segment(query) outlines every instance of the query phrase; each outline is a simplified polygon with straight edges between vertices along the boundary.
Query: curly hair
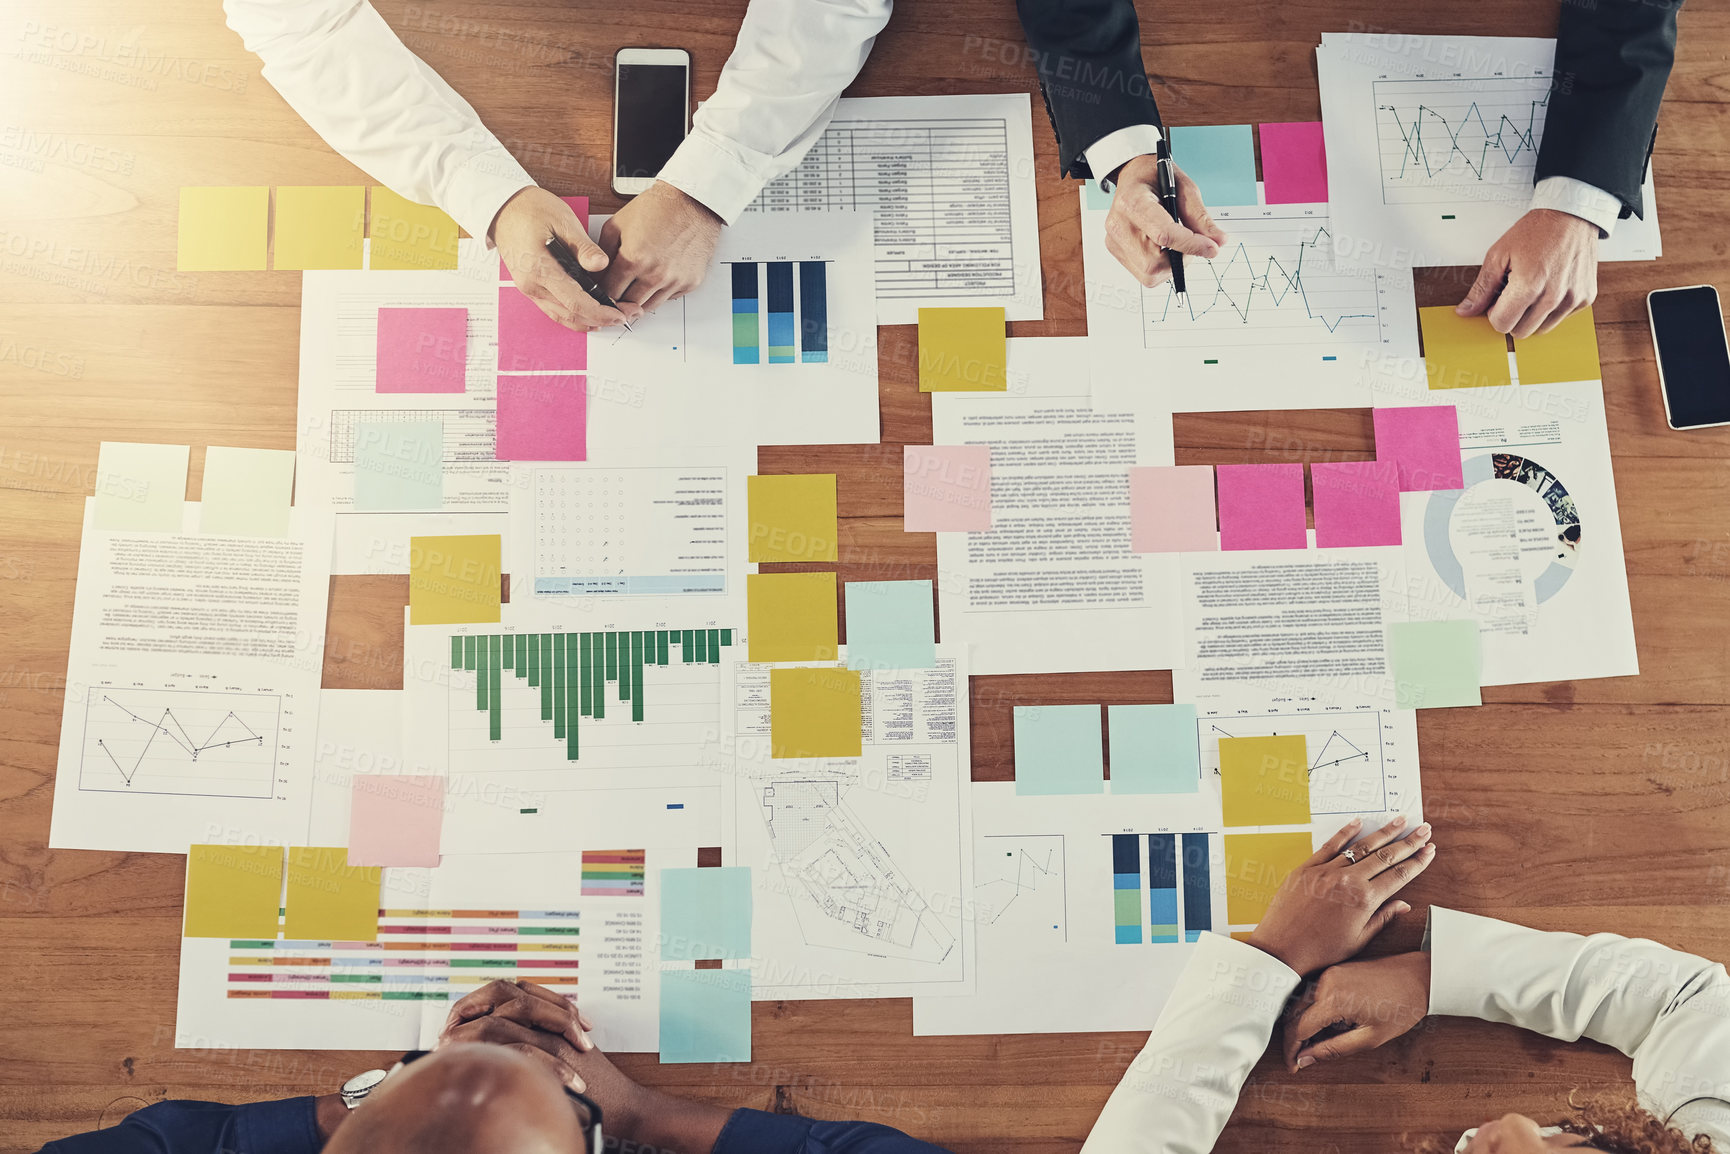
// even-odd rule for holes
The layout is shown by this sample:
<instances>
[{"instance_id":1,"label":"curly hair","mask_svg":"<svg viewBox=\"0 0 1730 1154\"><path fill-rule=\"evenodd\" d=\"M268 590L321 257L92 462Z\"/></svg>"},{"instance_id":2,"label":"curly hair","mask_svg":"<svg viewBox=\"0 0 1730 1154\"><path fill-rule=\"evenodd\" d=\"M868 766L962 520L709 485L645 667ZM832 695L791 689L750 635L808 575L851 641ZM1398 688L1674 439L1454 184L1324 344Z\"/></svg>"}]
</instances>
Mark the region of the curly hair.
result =
<instances>
[{"instance_id":1,"label":"curly hair","mask_svg":"<svg viewBox=\"0 0 1730 1154\"><path fill-rule=\"evenodd\" d=\"M1714 1154L1715 1146L1708 1135L1701 1133L1691 1138L1631 1101L1618 1097L1588 1097L1578 1101L1570 1093L1569 1104L1573 1114L1551 1123L1566 1132L1581 1135L1589 1140L1588 1148L1615 1154ZM1405 1142L1413 1154L1452 1154L1457 1141L1427 1137Z\"/></svg>"}]
</instances>

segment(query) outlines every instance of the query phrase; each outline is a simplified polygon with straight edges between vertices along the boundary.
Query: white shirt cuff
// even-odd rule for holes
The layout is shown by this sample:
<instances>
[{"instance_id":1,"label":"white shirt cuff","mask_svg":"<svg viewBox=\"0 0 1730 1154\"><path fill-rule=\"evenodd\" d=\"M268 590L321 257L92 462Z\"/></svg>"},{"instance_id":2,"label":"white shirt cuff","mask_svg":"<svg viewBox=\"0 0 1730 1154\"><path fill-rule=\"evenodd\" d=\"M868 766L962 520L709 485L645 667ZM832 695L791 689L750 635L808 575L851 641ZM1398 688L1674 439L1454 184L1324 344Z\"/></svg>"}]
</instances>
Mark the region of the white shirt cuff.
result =
<instances>
[{"instance_id":1,"label":"white shirt cuff","mask_svg":"<svg viewBox=\"0 0 1730 1154\"><path fill-rule=\"evenodd\" d=\"M1566 176L1552 176L1539 181L1535 186L1532 204L1533 209L1547 209L1568 213L1597 226L1603 239L1609 237L1619 217L1623 206L1619 199L1607 192L1585 182Z\"/></svg>"},{"instance_id":2,"label":"white shirt cuff","mask_svg":"<svg viewBox=\"0 0 1730 1154\"><path fill-rule=\"evenodd\" d=\"M471 156L447 178L441 198L442 206L471 237L481 239L488 249L495 247L490 232L496 216L505 203L519 191L537 183L502 145Z\"/></svg>"},{"instance_id":3,"label":"white shirt cuff","mask_svg":"<svg viewBox=\"0 0 1730 1154\"><path fill-rule=\"evenodd\" d=\"M1111 191L1116 183L1108 177L1128 161L1142 155L1154 155L1162 138L1159 128L1151 124L1125 126L1106 135L1083 151L1089 168L1104 190Z\"/></svg>"},{"instance_id":4,"label":"white shirt cuff","mask_svg":"<svg viewBox=\"0 0 1730 1154\"><path fill-rule=\"evenodd\" d=\"M766 183L763 174L729 148L721 139L707 133L699 126L688 135L660 171L657 178L679 189L713 212L729 225L757 198Z\"/></svg>"}]
</instances>

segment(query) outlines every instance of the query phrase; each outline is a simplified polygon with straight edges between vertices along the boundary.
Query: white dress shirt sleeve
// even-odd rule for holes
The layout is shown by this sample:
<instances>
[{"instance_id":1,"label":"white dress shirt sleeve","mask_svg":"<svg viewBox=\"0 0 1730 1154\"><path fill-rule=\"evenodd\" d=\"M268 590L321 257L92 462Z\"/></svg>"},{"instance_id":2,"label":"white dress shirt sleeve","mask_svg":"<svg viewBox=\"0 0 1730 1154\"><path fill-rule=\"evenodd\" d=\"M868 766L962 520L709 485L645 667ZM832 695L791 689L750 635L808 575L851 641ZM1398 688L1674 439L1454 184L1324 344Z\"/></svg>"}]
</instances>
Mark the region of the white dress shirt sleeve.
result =
<instances>
[{"instance_id":1,"label":"white dress shirt sleeve","mask_svg":"<svg viewBox=\"0 0 1730 1154\"><path fill-rule=\"evenodd\" d=\"M889 19L893 0L751 0L734 48L722 71L714 95L700 107L690 133L661 171L658 178L685 192L731 225L768 182L794 168L826 129L841 94L864 64L875 37Z\"/></svg>"},{"instance_id":2,"label":"white dress shirt sleeve","mask_svg":"<svg viewBox=\"0 0 1730 1154\"><path fill-rule=\"evenodd\" d=\"M1113 174L1128 161L1142 155L1155 155L1162 136L1160 129L1151 124L1125 126L1108 134L1083 151L1089 168L1105 191L1111 191L1115 185Z\"/></svg>"},{"instance_id":3,"label":"white dress shirt sleeve","mask_svg":"<svg viewBox=\"0 0 1730 1154\"><path fill-rule=\"evenodd\" d=\"M1631 1057L1639 1104L1689 1136L1706 1132L1719 1149L1730 1149L1730 977L1722 965L1648 941L1609 934L1582 935L1541 931L1433 906L1427 945L1431 953L1431 1013L1509 1023L1569 1042L1585 1036L1618 1049Z\"/></svg>"},{"instance_id":4,"label":"white dress shirt sleeve","mask_svg":"<svg viewBox=\"0 0 1730 1154\"><path fill-rule=\"evenodd\" d=\"M1231 1114L1244 1081L1265 1050L1282 1007L1299 982L1299 975L1265 952L1226 936L1204 933L1146 1043L1113 1092L1082 1148L1082 1154L1208 1154Z\"/></svg>"},{"instance_id":5,"label":"white dress shirt sleeve","mask_svg":"<svg viewBox=\"0 0 1730 1154\"><path fill-rule=\"evenodd\" d=\"M1622 203L1617 197L1588 183L1567 176L1552 176L1537 182L1531 207L1535 209L1551 209L1573 215L1595 225L1600 231L1601 239L1609 237L1622 211Z\"/></svg>"},{"instance_id":6,"label":"white dress shirt sleeve","mask_svg":"<svg viewBox=\"0 0 1730 1154\"><path fill-rule=\"evenodd\" d=\"M228 24L263 61L263 76L330 146L375 179L413 202L438 205L472 236L486 239L499 208L533 179L486 128L473 108L400 40L366 0L222 0Z\"/></svg>"}]
</instances>

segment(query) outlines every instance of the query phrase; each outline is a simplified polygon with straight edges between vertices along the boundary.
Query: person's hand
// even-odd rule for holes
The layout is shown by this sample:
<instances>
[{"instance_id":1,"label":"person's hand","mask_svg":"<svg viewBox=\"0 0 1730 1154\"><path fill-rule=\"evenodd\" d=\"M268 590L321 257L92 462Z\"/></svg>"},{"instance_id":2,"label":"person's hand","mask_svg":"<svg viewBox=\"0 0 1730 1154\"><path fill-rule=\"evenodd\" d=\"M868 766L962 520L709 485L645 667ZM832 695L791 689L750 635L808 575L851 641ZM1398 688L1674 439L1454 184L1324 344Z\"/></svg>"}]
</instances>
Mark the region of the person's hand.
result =
<instances>
[{"instance_id":1,"label":"person's hand","mask_svg":"<svg viewBox=\"0 0 1730 1154\"><path fill-rule=\"evenodd\" d=\"M615 302L635 304L648 313L694 289L707 273L723 223L716 214L674 186L658 181L619 210L602 228L600 242L612 262L600 279L602 286Z\"/></svg>"},{"instance_id":2,"label":"person's hand","mask_svg":"<svg viewBox=\"0 0 1730 1154\"><path fill-rule=\"evenodd\" d=\"M1597 292L1597 255L1599 232L1597 226L1572 214L1550 209L1530 209L1489 250L1477 277L1455 311L1462 316L1487 315L1494 330L1522 339L1549 331L1577 310L1593 303Z\"/></svg>"},{"instance_id":3,"label":"person's hand","mask_svg":"<svg viewBox=\"0 0 1730 1154\"><path fill-rule=\"evenodd\" d=\"M1399 914L1410 911L1410 905L1393 897L1434 860L1435 848L1430 842L1431 827L1426 822L1403 838L1399 837L1407 819L1401 815L1354 846L1355 863L1341 854L1361 827L1362 818L1354 818L1284 880L1248 942L1305 976L1353 956Z\"/></svg>"},{"instance_id":4,"label":"person's hand","mask_svg":"<svg viewBox=\"0 0 1730 1154\"><path fill-rule=\"evenodd\" d=\"M1170 261L1165 249L1172 249L1189 256L1212 260L1228 237L1211 219L1195 183L1174 165L1180 221L1174 221L1162 206L1158 195L1157 158L1147 154L1127 161L1118 171L1116 187L1105 227L1107 250L1145 287L1154 287L1171 277Z\"/></svg>"},{"instance_id":5,"label":"person's hand","mask_svg":"<svg viewBox=\"0 0 1730 1154\"><path fill-rule=\"evenodd\" d=\"M1374 1049L1410 1030L1428 1014L1430 990L1430 955L1420 951L1371 960L1346 962L1324 970L1284 1025L1283 1049L1287 1067L1295 1073L1315 1063ZM1316 1038L1325 1031L1329 1037Z\"/></svg>"},{"instance_id":6,"label":"person's hand","mask_svg":"<svg viewBox=\"0 0 1730 1154\"><path fill-rule=\"evenodd\" d=\"M582 1091L587 1083L579 1073L581 1055L595 1048L586 1031L593 1026L577 1009L573 1001L532 982L495 980L454 1003L435 1048L457 1043L474 1042L502 1045L519 1050L547 1063L560 1080Z\"/></svg>"},{"instance_id":7,"label":"person's hand","mask_svg":"<svg viewBox=\"0 0 1730 1154\"><path fill-rule=\"evenodd\" d=\"M554 234L561 238L584 269L597 274L609 266L608 254L588 237L573 209L560 198L540 187L530 186L518 191L499 211L492 227L492 238L518 289L531 299L552 319L571 329L585 332L635 318L641 310L628 306L613 310L597 304L562 268L544 246Z\"/></svg>"}]
</instances>

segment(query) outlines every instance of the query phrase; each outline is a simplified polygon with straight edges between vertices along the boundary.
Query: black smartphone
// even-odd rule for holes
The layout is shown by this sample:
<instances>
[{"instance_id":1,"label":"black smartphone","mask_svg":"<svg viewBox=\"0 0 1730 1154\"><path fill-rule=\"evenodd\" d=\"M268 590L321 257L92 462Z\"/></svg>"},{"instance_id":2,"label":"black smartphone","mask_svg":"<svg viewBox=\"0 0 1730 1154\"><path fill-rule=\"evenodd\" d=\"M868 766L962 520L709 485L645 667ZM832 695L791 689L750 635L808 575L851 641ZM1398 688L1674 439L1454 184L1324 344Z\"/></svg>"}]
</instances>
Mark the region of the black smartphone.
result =
<instances>
[{"instance_id":1,"label":"black smartphone","mask_svg":"<svg viewBox=\"0 0 1730 1154\"><path fill-rule=\"evenodd\" d=\"M1717 290L1709 284L1651 291L1647 303L1662 393L1670 426L1678 430L1730 424L1730 349Z\"/></svg>"},{"instance_id":2,"label":"black smartphone","mask_svg":"<svg viewBox=\"0 0 1730 1154\"><path fill-rule=\"evenodd\" d=\"M614 191L625 196L646 191L687 134L689 127L690 57L685 50L663 48L623 48L615 56Z\"/></svg>"}]
</instances>

